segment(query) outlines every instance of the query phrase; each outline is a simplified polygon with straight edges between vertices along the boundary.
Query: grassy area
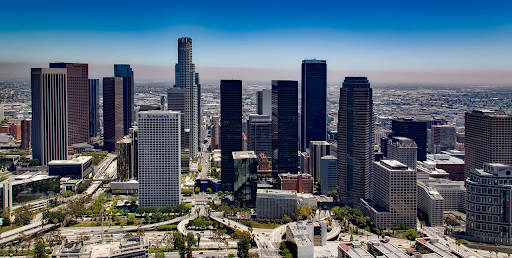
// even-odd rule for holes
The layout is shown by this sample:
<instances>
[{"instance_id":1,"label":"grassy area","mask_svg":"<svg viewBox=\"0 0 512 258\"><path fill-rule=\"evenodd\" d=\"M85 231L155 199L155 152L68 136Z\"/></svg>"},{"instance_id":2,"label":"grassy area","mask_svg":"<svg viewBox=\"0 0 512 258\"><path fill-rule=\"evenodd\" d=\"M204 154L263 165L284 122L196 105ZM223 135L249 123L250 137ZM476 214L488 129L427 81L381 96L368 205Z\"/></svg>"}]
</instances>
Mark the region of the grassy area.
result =
<instances>
[{"instance_id":1,"label":"grassy area","mask_svg":"<svg viewBox=\"0 0 512 258\"><path fill-rule=\"evenodd\" d=\"M22 227L20 226L10 225L12 226L0 226L0 234L11 230L15 229L19 227Z\"/></svg>"},{"instance_id":2,"label":"grassy area","mask_svg":"<svg viewBox=\"0 0 512 258\"><path fill-rule=\"evenodd\" d=\"M93 159L92 160L93 166L97 166L98 165L106 158L107 154L106 152L98 152L94 153L83 153L82 156L92 156Z\"/></svg>"},{"instance_id":3,"label":"grassy area","mask_svg":"<svg viewBox=\"0 0 512 258\"><path fill-rule=\"evenodd\" d=\"M253 221L255 222L252 222L252 227L255 228L272 229L276 228L280 226L282 225L280 224L276 224L268 223L270 224L265 223L261 223L257 222Z\"/></svg>"}]
</instances>

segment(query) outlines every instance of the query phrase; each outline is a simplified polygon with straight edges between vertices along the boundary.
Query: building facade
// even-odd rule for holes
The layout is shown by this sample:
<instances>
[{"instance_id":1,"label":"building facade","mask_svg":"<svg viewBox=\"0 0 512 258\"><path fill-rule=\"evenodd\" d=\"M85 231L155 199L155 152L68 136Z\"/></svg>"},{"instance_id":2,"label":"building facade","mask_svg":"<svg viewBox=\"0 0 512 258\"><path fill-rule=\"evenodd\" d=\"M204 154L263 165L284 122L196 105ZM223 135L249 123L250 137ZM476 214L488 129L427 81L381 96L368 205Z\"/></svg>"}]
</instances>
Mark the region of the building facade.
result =
<instances>
[{"instance_id":1,"label":"building facade","mask_svg":"<svg viewBox=\"0 0 512 258\"><path fill-rule=\"evenodd\" d=\"M456 138L457 138L455 126L449 125L433 125L430 130L429 151L434 154L440 153L447 150L456 150Z\"/></svg>"},{"instance_id":2,"label":"building facade","mask_svg":"<svg viewBox=\"0 0 512 258\"><path fill-rule=\"evenodd\" d=\"M185 109L185 88L174 87L168 89L167 92L168 106L168 110L179 111L181 117L181 121L184 121ZM190 155L190 130L187 128L185 128L185 123L181 123L181 167L182 173L189 173Z\"/></svg>"},{"instance_id":3,"label":"building facade","mask_svg":"<svg viewBox=\"0 0 512 258\"><path fill-rule=\"evenodd\" d=\"M481 110L473 110L475 111L465 113L465 151L464 178L469 177L471 169L481 169L484 162L491 163L512 164L512 116L506 115L504 111Z\"/></svg>"},{"instance_id":4,"label":"building facade","mask_svg":"<svg viewBox=\"0 0 512 258\"><path fill-rule=\"evenodd\" d=\"M327 136L327 117L326 113L327 97L327 65L325 60L302 60L302 72L301 89L302 93L301 118L301 145L300 149L303 153L308 148L311 141L325 141Z\"/></svg>"},{"instance_id":5,"label":"building facade","mask_svg":"<svg viewBox=\"0 0 512 258\"><path fill-rule=\"evenodd\" d=\"M284 172L297 173L299 164L298 159L298 149L299 151L298 136L298 82L294 81L272 80L272 148L273 152L272 159L272 166L274 171L278 173Z\"/></svg>"},{"instance_id":6,"label":"building facade","mask_svg":"<svg viewBox=\"0 0 512 258\"><path fill-rule=\"evenodd\" d=\"M387 158L393 160L397 160L403 163L414 170L416 170L417 164L416 165L417 159L417 146L415 142L410 138L404 137L394 136L396 137L390 137L387 142Z\"/></svg>"},{"instance_id":7,"label":"building facade","mask_svg":"<svg viewBox=\"0 0 512 258\"><path fill-rule=\"evenodd\" d=\"M88 80L89 84L89 109L90 107L89 116L89 137L97 137L99 134L100 129L99 108L99 90L100 88L99 79L90 79Z\"/></svg>"},{"instance_id":8,"label":"building facade","mask_svg":"<svg viewBox=\"0 0 512 258\"><path fill-rule=\"evenodd\" d=\"M129 64L114 64L114 77L122 77L123 87L122 85L123 91L122 89L123 95L123 135L129 135L129 130L134 124L135 117L134 108L134 74L132 69Z\"/></svg>"},{"instance_id":9,"label":"building facade","mask_svg":"<svg viewBox=\"0 0 512 258\"><path fill-rule=\"evenodd\" d=\"M321 190L322 194L327 195L329 191L337 190L337 157L330 155L326 155L328 156L323 156L321 159L320 166L321 174L320 172L321 178L320 176L321 182Z\"/></svg>"},{"instance_id":10,"label":"building facade","mask_svg":"<svg viewBox=\"0 0 512 258\"><path fill-rule=\"evenodd\" d=\"M30 119L25 119L21 121L21 148L24 149L31 149L32 147L32 120Z\"/></svg>"},{"instance_id":11,"label":"building facade","mask_svg":"<svg viewBox=\"0 0 512 258\"><path fill-rule=\"evenodd\" d=\"M211 133L211 149L213 150L222 148L221 147L220 142L221 134L220 136L221 127L220 129L221 124L220 120L220 116L212 116L212 121L211 130L210 135Z\"/></svg>"},{"instance_id":12,"label":"building facade","mask_svg":"<svg viewBox=\"0 0 512 258\"><path fill-rule=\"evenodd\" d=\"M355 208L360 208L360 199L365 199L369 197L370 193L370 185L371 163L373 160L373 126L374 128L372 90L369 82L366 77L346 77L340 92L338 118L338 132L337 143L338 149L337 153L338 157L338 187L339 201Z\"/></svg>"},{"instance_id":13,"label":"building facade","mask_svg":"<svg viewBox=\"0 0 512 258\"><path fill-rule=\"evenodd\" d=\"M134 177L134 173L135 159L135 143L130 136L125 136L123 139L119 140L116 144L117 168L117 181L122 182L131 181Z\"/></svg>"},{"instance_id":14,"label":"building facade","mask_svg":"<svg viewBox=\"0 0 512 258\"><path fill-rule=\"evenodd\" d=\"M363 206L361 210L365 216L369 216L376 228L381 226L387 229L396 228L401 221L407 227L416 227L417 219L417 187L416 183L417 179L415 171L409 168L404 164L395 160L383 160L373 162L374 168L373 193L371 199L362 200Z\"/></svg>"},{"instance_id":15,"label":"building facade","mask_svg":"<svg viewBox=\"0 0 512 258\"><path fill-rule=\"evenodd\" d=\"M220 85L221 125L222 130L221 131L221 171L222 191L234 191L233 185L235 177L234 172L234 168L232 152L238 151L242 151L242 80L221 80Z\"/></svg>"},{"instance_id":16,"label":"building facade","mask_svg":"<svg viewBox=\"0 0 512 258\"><path fill-rule=\"evenodd\" d=\"M77 143L85 143L89 141L89 119L83 119L89 117L89 109L90 111L89 101L90 91L89 93L88 70L88 64L72 63L50 63L50 68L63 68L67 69L67 95L68 117L68 143L69 145Z\"/></svg>"},{"instance_id":17,"label":"building facade","mask_svg":"<svg viewBox=\"0 0 512 258\"><path fill-rule=\"evenodd\" d=\"M234 164L234 181L233 185L234 189L233 194L236 207L255 207L256 203L257 185L257 168L258 164L256 154L252 151L236 151L232 153Z\"/></svg>"},{"instance_id":18,"label":"building facade","mask_svg":"<svg viewBox=\"0 0 512 258\"><path fill-rule=\"evenodd\" d=\"M313 178L311 175L307 174L296 174L286 173L284 174L279 174L278 180L280 185L280 189L283 190L293 190L299 193L313 193Z\"/></svg>"},{"instance_id":19,"label":"building facade","mask_svg":"<svg viewBox=\"0 0 512 258\"><path fill-rule=\"evenodd\" d=\"M483 163L483 169L472 169L470 175L466 180L467 194L467 210L466 233L476 241L504 245L511 245L512 235L512 166L495 163Z\"/></svg>"},{"instance_id":20,"label":"building facade","mask_svg":"<svg viewBox=\"0 0 512 258\"><path fill-rule=\"evenodd\" d=\"M270 89L263 89L265 90L257 91L257 114L260 115L272 116L272 90Z\"/></svg>"},{"instance_id":21,"label":"building facade","mask_svg":"<svg viewBox=\"0 0 512 258\"><path fill-rule=\"evenodd\" d=\"M68 132L67 77L67 69L63 68L31 68L31 75L32 109L32 143L33 159L39 159L41 165L45 165L52 160L67 160Z\"/></svg>"},{"instance_id":22,"label":"building facade","mask_svg":"<svg viewBox=\"0 0 512 258\"><path fill-rule=\"evenodd\" d=\"M48 173L50 176L69 177L75 179L84 179L93 176L92 156L82 156L69 160L53 160L48 163Z\"/></svg>"},{"instance_id":23,"label":"building facade","mask_svg":"<svg viewBox=\"0 0 512 258\"><path fill-rule=\"evenodd\" d=\"M309 174L313 175L315 181L321 179L321 158L324 156L331 155L331 144L325 141L312 141L308 144L309 146L309 158L308 163L309 167L308 172Z\"/></svg>"},{"instance_id":24,"label":"building facade","mask_svg":"<svg viewBox=\"0 0 512 258\"><path fill-rule=\"evenodd\" d=\"M180 113L176 111L146 111L138 113L138 157L139 205L142 207L156 207L177 205L181 203L180 188L180 178L181 173L180 164Z\"/></svg>"},{"instance_id":25,"label":"building facade","mask_svg":"<svg viewBox=\"0 0 512 258\"><path fill-rule=\"evenodd\" d=\"M406 119L392 119L392 131L394 132L394 136L399 136L406 137L412 139L416 143L417 147L417 161L426 161L427 143L427 121L421 121L410 118Z\"/></svg>"},{"instance_id":26,"label":"building facade","mask_svg":"<svg viewBox=\"0 0 512 258\"><path fill-rule=\"evenodd\" d=\"M123 131L124 125L123 118L124 120L123 89L123 82L124 78L120 77L103 77L103 98L104 142L104 149L110 152L115 152L116 142L120 140L124 136Z\"/></svg>"},{"instance_id":27,"label":"building facade","mask_svg":"<svg viewBox=\"0 0 512 258\"><path fill-rule=\"evenodd\" d=\"M185 130L189 130L189 140L190 156L195 158L198 154L198 122L199 124L198 115L198 89L195 80L195 66L192 62L192 38L183 37L178 39L178 62L175 66L175 87L181 88L185 88L185 97L184 101L185 105L185 112L182 120Z\"/></svg>"},{"instance_id":28,"label":"building facade","mask_svg":"<svg viewBox=\"0 0 512 258\"><path fill-rule=\"evenodd\" d=\"M248 151L254 151L256 154L263 153L268 157L271 157L272 153L272 120L270 116L264 115L250 115L247 124L247 133Z\"/></svg>"}]
</instances>

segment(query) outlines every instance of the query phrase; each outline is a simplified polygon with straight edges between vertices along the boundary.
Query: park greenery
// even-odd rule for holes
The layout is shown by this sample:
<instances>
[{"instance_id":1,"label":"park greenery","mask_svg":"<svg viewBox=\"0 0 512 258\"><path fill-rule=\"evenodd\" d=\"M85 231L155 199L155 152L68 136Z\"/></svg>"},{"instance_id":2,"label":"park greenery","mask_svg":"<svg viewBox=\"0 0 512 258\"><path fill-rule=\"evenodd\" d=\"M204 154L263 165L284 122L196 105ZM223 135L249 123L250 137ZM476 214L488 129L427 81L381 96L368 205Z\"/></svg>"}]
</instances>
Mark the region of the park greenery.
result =
<instances>
[{"instance_id":1,"label":"park greenery","mask_svg":"<svg viewBox=\"0 0 512 258\"><path fill-rule=\"evenodd\" d=\"M106 152L92 152L88 153L82 153L82 156L91 156L92 158L92 165L95 166L99 165L105 158L106 157L108 153Z\"/></svg>"}]
</instances>

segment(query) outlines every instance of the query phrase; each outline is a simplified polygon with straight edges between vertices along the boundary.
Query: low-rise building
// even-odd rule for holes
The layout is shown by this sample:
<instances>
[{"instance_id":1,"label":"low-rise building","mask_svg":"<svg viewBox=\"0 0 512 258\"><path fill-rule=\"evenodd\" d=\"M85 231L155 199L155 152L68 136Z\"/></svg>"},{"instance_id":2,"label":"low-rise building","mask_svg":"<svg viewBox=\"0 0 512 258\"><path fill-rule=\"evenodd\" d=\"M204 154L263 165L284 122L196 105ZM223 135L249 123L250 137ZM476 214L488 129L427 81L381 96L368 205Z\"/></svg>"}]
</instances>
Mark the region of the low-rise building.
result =
<instances>
[{"instance_id":1,"label":"low-rise building","mask_svg":"<svg viewBox=\"0 0 512 258\"><path fill-rule=\"evenodd\" d=\"M106 244L89 244L83 241L66 243L55 247L51 255L52 258L145 258L149 257L149 248L148 239L142 236L125 236L119 241Z\"/></svg>"},{"instance_id":2,"label":"low-rise building","mask_svg":"<svg viewBox=\"0 0 512 258\"><path fill-rule=\"evenodd\" d=\"M281 187L281 190L293 190L298 192L299 193L313 193L313 179L312 175L308 174L304 174L298 173L300 174L283 173L285 174L279 174L278 180Z\"/></svg>"},{"instance_id":3,"label":"low-rise building","mask_svg":"<svg viewBox=\"0 0 512 258\"><path fill-rule=\"evenodd\" d=\"M295 191L268 189L258 189L256 198L257 218L260 219L282 219L284 215L291 217L293 217L297 209L303 206L316 206L317 204L316 198L312 194L298 193Z\"/></svg>"},{"instance_id":4,"label":"low-rise building","mask_svg":"<svg viewBox=\"0 0 512 258\"><path fill-rule=\"evenodd\" d=\"M387 239L381 239L368 241L367 246L369 252L373 254L377 257L388 258L410 258L410 256L405 253L400 249L396 246L390 243L389 242L389 238L385 238Z\"/></svg>"},{"instance_id":5,"label":"low-rise building","mask_svg":"<svg viewBox=\"0 0 512 258\"><path fill-rule=\"evenodd\" d=\"M443 225L443 213L449 211L459 211L464 213L466 208L466 189L463 184L463 182L453 181L446 179L433 178L431 177L426 178L418 178L417 184L418 188L418 208L427 215L430 225L435 226Z\"/></svg>"},{"instance_id":6,"label":"low-rise building","mask_svg":"<svg viewBox=\"0 0 512 258\"><path fill-rule=\"evenodd\" d=\"M427 238L417 238L415 244L415 248L419 253L423 254L422 256L424 257L429 254L434 254L443 258L458 258L463 257L459 255L454 251L447 246L439 242L439 239L435 238L431 238L425 237Z\"/></svg>"},{"instance_id":7,"label":"low-rise building","mask_svg":"<svg viewBox=\"0 0 512 258\"><path fill-rule=\"evenodd\" d=\"M92 177L93 175L92 156L81 156L71 160L53 160L47 163L48 167L49 175L53 176L66 177L70 177L76 179L82 179Z\"/></svg>"},{"instance_id":8,"label":"low-rise building","mask_svg":"<svg viewBox=\"0 0 512 258\"><path fill-rule=\"evenodd\" d=\"M449 174L449 178L453 180L462 180L463 182L464 176L464 160L460 158L447 154L427 154L427 160L435 164L435 168L441 169L445 171Z\"/></svg>"},{"instance_id":9,"label":"low-rise building","mask_svg":"<svg viewBox=\"0 0 512 258\"><path fill-rule=\"evenodd\" d=\"M372 255L366 250L362 247L360 243L355 242L349 243L342 243L338 245L338 258L374 258L374 256Z\"/></svg>"}]
</instances>

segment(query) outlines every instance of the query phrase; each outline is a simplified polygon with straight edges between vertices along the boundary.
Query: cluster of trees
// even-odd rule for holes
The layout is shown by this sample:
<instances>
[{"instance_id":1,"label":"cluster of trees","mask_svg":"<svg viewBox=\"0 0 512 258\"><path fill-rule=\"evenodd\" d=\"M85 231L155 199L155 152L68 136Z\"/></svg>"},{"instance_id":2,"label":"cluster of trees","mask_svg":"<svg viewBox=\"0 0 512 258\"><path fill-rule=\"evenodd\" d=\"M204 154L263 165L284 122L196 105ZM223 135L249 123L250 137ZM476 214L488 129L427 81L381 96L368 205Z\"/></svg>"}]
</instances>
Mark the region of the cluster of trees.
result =
<instances>
[{"instance_id":1,"label":"cluster of trees","mask_svg":"<svg viewBox=\"0 0 512 258\"><path fill-rule=\"evenodd\" d=\"M14 223L17 226L22 226L30 224L31 220L33 219L35 214L30 210L34 207L32 205L28 204L29 205L24 205L18 208L13 211L13 214L15 218Z\"/></svg>"},{"instance_id":2,"label":"cluster of trees","mask_svg":"<svg viewBox=\"0 0 512 258\"><path fill-rule=\"evenodd\" d=\"M346 230L350 225L350 223L357 225L358 227L366 230L371 231L373 227L373 224L368 216L364 216L360 210L355 209L348 206L341 207L337 206L330 210L335 214L335 218L343 223Z\"/></svg>"},{"instance_id":3,"label":"cluster of trees","mask_svg":"<svg viewBox=\"0 0 512 258\"><path fill-rule=\"evenodd\" d=\"M291 242L281 242L280 247L280 255L286 258L290 258L297 257L297 246Z\"/></svg>"},{"instance_id":4,"label":"cluster of trees","mask_svg":"<svg viewBox=\"0 0 512 258\"><path fill-rule=\"evenodd\" d=\"M216 167L212 167L210 171L209 176L217 179L220 179L221 174L220 171L218 171Z\"/></svg>"},{"instance_id":5,"label":"cluster of trees","mask_svg":"<svg viewBox=\"0 0 512 258\"><path fill-rule=\"evenodd\" d=\"M250 233L246 231L243 231L236 229L232 235L231 236L232 239L237 240L237 256L240 257L250 257L249 254L249 250L253 244L253 242L254 242Z\"/></svg>"},{"instance_id":6,"label":"cluster of trees","mask_svg":"<svg viewBox=\"0 0 512 258\"><path fill-rule=\"evenodd\" d=\"M208 219L205 219L205 217L201 216L196 219L190 221L188 225L189 226L191 226L197 229L205 229L211 226L215 227L213 228L217 228L219 227L219 223L215 221L212 221Z\"/></svg>"},{"instance_id":7,"label":"cluster of trees","mask_svg":"<svg viewBox=\"0 0 512 258\"><path fill-rule=\"evenodd\" d=\"M311 207L307 206L303 206L299 208L298 208L294 215L298 220L307 219L311 219L313 216L313 211Z\"/></svg>"}]
</instances>

